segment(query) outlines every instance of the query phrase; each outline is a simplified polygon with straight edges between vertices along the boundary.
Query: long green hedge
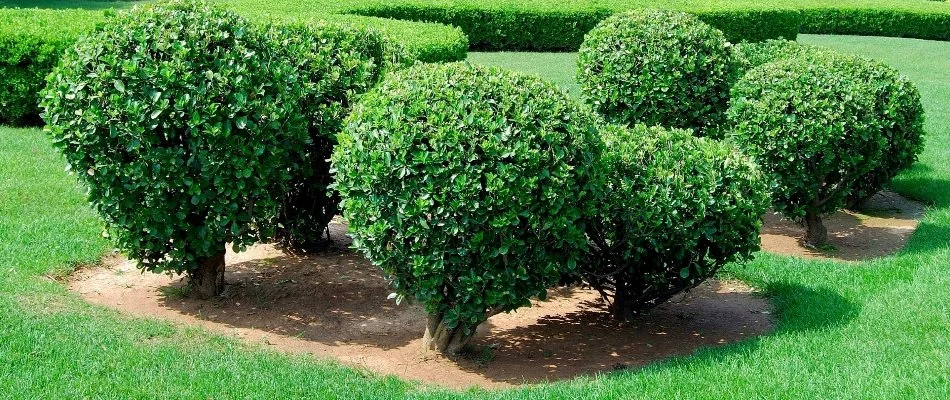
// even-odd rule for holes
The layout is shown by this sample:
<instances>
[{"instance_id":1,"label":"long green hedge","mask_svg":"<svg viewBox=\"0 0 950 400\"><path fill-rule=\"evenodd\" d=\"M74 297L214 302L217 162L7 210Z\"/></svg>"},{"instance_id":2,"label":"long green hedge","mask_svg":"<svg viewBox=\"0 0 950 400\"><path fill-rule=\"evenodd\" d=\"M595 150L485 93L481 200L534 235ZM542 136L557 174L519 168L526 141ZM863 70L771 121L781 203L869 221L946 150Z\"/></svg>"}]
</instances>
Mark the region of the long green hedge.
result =
<instances>
[{"instance_id":1,"label":"long green hedge","mask_svg":"<svg viewBox=\"0 0 950 400\"><path fill-rule=\"evenodd\" d=\"M39 123L38 92L45 84L45 78L56 64L61 54L84 33L90 31L112 11L29 9L10 9L0 8L0 124L26 125ZM403 45L414 58L429 62L463 60L466 56L468 43L464 34L457 28L439 24L398 21L363 16L322 14L298 15L272 15L250 11L245 13L251 19L273 18L279 20L322 20L378 29Z\"/></svg>"},{"instance_id":2,"label":"long green hedge","mask_svg":"<svg viewBox=\"0 0 950 400\"><path fill-rule=\"evenodd\" d=\"M355 14L416 21L436 21L460 27L468 36L473 49L488 50L574 51L580 46L586 33L607 16L614 14L615 10L603 8L584 8L539 10L521 7L501 8L487 8L469 5L396 4L371 4L352 8L347 11ZM702 20L723 31L731 41L759 41L776 38L796 39L801 23L801 14L796 10L788 8L750 9L695 11Z\"/></svg>"},{"instance_id":3,"label":"long green hedge","mask_svg":"<svg viewBox=\"0 0 950 400\"><path fill-rule=\"evenodd\" d=\"M45 84L45 77L57 63L60 56L67 47L73 44L80 34L93 28L96 22L102 19L102 12L84 12L57 10L0 9L0 123L21 125L38 122L37 94Z\"/></svg>"},{"instance_id":4,"label":"long green hedge","mask_svg":"<svg viewBox=\"0 0 950 400\"><path fill-rule=\"evenodd\" d=\"M693 12L706 22L724 31L731 41L758 41L771 38L794 39L799 32L810 33L871 35L950 40L950 3L924 0L717 0L580 0L576 2L552 0L216 0L253 19L329 20L378 29L401 43L419 60L433 62L463 60L468 48L487 50L519 50L572 51L578 48L585 34L602 19L618 11L639 7L673 8ZM102 11L80 10L0 9L0 124L23 124L37 121L36 93L44 83L43 78L56 62L59 54L79 36L104 18ZM103 2L72 0L61 2L76 7L102 8ZM122 8L130 3L116 2Z\"/></svg>"},{"instance_id":5,"label":"long green hedge","mask_svg":"<svg viewBox=\"0 0 950 400\"><path fill-rule=\"evenodd\" d=\"M482 50L512 50L569 51L577 49L585 33L603 18L616 12L641 7L672 8L694 13L706 22L724 31L731 41L759 41L771 38L794 39L799 31L806 33L851 34L907 37L942 40L950 40L950 4L923 0L798 0L793 2L780 0L722 0L710 1L688 0L586 0L578 2L567 2L556 0L342 0L337 7L344 13L420 21L442 22L460 27L469 36L472 48ZM240 4L251 0L230 0Z\"/></svg>"}]
</instances>

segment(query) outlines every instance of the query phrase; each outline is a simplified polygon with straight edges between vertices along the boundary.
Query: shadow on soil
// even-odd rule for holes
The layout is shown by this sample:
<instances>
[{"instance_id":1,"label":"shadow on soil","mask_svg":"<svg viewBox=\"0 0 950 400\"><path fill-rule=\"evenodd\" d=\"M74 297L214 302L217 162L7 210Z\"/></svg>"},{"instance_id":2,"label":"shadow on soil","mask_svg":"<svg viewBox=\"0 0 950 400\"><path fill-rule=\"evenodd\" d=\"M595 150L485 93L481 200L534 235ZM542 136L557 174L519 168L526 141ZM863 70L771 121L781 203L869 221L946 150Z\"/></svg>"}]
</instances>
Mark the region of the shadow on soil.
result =
<instances>
[{"instance_id":1,"label":"shadow on soil","mask_svg":"<svg viewBox=\"0 0 950 400\"><path fill-rule=\"evenodd\" d=\"M618 322L609 317L600 301L589 296L583 300L576 300L579 290L567 288L554 291L549 301L571 303L570 311L529 308L529 317L497 316L482 326L468 353L452 359L460 369L481 375L492 381L514 384L552 381L640 367L676 356L690 355L700 349L740 342L763 335L821 328L846 322L857 314L859 308L834 292L791 285L771 285L762 294L729 292L716 282L681 296L634 321ZM405 347L421 337L425 324L424 310L417 305L396 305L386 298L391 291L380 271L352 251L340 249L316 256L286 256L243 262L228 266L228 288L225 296L215 302L201 302L174 295L180 283L163 288L162 306L199 318L234 327L252 328L332 346L359 344L381 349ZM773 333L772 314L778 312L779 333ZM763 295L772 299L774 309L761 299Z\"/></svg>"}]
</instances>

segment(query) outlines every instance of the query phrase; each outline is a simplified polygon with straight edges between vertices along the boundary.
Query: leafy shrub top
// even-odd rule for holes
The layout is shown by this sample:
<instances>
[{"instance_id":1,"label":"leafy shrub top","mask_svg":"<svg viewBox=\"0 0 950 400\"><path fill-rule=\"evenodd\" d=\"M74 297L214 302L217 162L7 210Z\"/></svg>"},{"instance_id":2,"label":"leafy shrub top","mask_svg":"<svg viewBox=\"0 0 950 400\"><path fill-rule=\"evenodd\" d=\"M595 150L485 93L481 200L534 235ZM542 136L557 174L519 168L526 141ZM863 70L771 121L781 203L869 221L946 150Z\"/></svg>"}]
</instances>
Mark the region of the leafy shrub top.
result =
<instances>
[{"instance_id":1,"label":"leafy shrub top","mask_svg":"<svg viewBox=\"0 0 950 400\"><path fill-rule=\"evenodd\" d=\"M733 88L729 116L733 129L730 135L771 174L777 184L773 191L774 208L792 218L801 218L809 213L820 215L836 211L844 206L846 198L854 192L861 177L885 166L887 138L876 104L877 82L868 79L877 65L871 61L822 50L816 50L762 65L749 71Z\"/></svg>"},{"instance_id":2,"label":"leafy shrub top","mask_svg":"<svg viewBox=\"0 0 950 400\"><path fill-rule=\"evenodd\" d=\"M637 125L630 128L610 126L602 134L606 148L601 164L605 178L604 197L599 201L598 212L588 231L594 243L593 259L582 268L581 277L589 284L612 295L617 316L626 317L658 305L679 291L693 287L712 275L726 263L749 259L758 248L761 218L769 204L767 181L756 165L732 145L694 136L689 131Z\"/></svg>"},{"instance_id":3,"label":"leafy shrub top","mask_svg":"<svg viewBox=\"0 0 950 400\"><path fill-rule=\"evenodd\" d=\"M456 63L445 65L420 65L389 75L378 88L365 95L349 117L332 159L344 211L356 246L387 273L399 295L418 298L430 314L443 316L445 327L468 331L491 315L528 305L531 296L544 296L546 288L557 282L563 271L575 267L586 246L582 217L591 211L589 176L601 149L593 115L553 85L533 77L497 69Z\"/></svg>"},{"instance_id":4,"label":"leafy shrub top","mask_svg":"<svg viewBox=\"0 0 950 400\"><path fill-rule=\"evenodd\" d=\"M585 100L609 120L616 123L631 124L639 123L702 130L718 125L721 121L728 102L729 86L736 72L730 45L721 32L700 21L694 16L682 12L651 10L639 10L616 15L603 21L587 34L579 54L579 80Z\"/></svg>"},{"instance_id":5,"label":"leafy shrub top","mask_svg":"<svg viewBox=\"0 0 950 400\"><path fill-rule=\"evenodd\" d=\"M44 116L55 145L63 151L70 166L88 186L88 196L120 248L147 269L184 272L196 269L196 260L219 253L226 242L240 248L269 235L268 228L279 203L274 194L289 177L285 159L302 146L307 136L298 106L301 92L293 66L277 55L265 34L234 14L202 3L174 2L149 5L124 12L79 41L51 75L43 97Z\"/></svg>"},{"instance_id":6,"label":"leafy shrub top","mask_svg":"<svg viewBox=\"0 0 950 400\"><path fill-rule=\"evenodd\" d=\"M376 85L388 70L405 65L409 59L403 47L388 40L379 31L348 26L349 25L315 24L292 24L273 30L275 43L299 74L304 93L300 108L309 121L309 138L307 146L290 160L294 165L292 182L284 199L278 223L278 240L288 248L304 251L318 251L327 243L321 238L333 216L337 214L339 199L328 187L332 182L329 159L343 120L358 97Z\"/></svg>"}]
</instances>

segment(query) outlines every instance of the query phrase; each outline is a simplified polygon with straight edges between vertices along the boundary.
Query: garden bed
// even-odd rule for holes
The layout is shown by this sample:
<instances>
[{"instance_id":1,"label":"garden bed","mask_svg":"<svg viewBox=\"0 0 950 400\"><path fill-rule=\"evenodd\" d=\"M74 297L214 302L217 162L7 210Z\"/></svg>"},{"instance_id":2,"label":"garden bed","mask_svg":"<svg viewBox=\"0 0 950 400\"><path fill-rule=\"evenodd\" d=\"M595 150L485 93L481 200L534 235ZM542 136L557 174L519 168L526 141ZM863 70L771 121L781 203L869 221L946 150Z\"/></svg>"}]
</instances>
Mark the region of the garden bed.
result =
<instances>
[{"instance_id":1,"label":"garden bed","mask_svg":"<svg viewBox=\"0 0 950 400\"><path fill-rule=\"evenodd\" d=\"M765 298L741 283L712 281L676 298L635 322L618 323L607 313L596 291L577 288L555 290L546 301L534 301L532 307L494 317L481 327L471 349L464 356L449 358L422 351L421 334L425 328L426 316L422 307L386 300L391 290L379 270L359 255L346 249L344 226L334 222L330 231L341 247L322 255L290 256L270 245L260 245L240 254L228 253L227 289L225 295L212 303L186 298L183 280L160 274L142 273L123 258L109 258L102 268L77 272L69 287L89 301L136 315L198 325L251 342L291 352L310 353L319 358L331 358L380 373L456 388L472 386L501 387L565 379L583 375L637 367L674 356L690 354L699 348L736 342L772 331L770 306Z\"/></svg>"},{"instance_id":2,"label":"garden bed","mask_svg":"<svg viewBox=\"0 0 950 400\"><path fill-rule=\"evenodd\" d=\"M79 271L69 287L91 302L136 315L194 324L250 342L291 352L308 353L381 373L456 388L472 386L497 387L556 380L637 367L706 347L736 342L770 332L773 327L769 302L753 289L738 282L710 281L633 322L619 323L611 319L596 291L573 287L554 291L547 301L534 301L532 307L494 317L481 328L469 353L452 359L422 351L421 334L425 326L425 312L419 305L397 305L386 297L392 291L379 270L348 248L345 226L335 221L330 228L338 247L319 255L290 255L270 245L259 245L241 254L228 253L228 289L223 297L211 303L187 298L183 279L159 274L141 273L125 259L111 256L101 268ZM765 251L817 258L864 260L897 252L912 234L924 207L893 193L884 191L865 205L860 212L840 212L827 221L835 249L820 251L804 248L799 241L803 227L769 214L762 235Z\"/></svg>"}]
</instances>

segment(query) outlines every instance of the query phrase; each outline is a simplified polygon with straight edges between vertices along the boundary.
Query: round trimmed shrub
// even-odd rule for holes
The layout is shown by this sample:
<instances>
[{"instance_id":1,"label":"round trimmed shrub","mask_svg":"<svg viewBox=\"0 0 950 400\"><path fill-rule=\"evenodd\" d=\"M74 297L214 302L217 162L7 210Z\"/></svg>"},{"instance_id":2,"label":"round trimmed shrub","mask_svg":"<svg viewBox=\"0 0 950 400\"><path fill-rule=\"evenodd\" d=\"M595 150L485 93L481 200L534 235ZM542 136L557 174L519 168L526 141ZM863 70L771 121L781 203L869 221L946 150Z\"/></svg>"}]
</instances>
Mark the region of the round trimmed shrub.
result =
<instances>
[{"instance_id":1,"label":"round trimmed shrub","mask_svg":"<svg viewBox=\"0 0 950 400\"><path fill-rule=\"evenodd\" d=\"M419 65L389 75L378 88L365 95L348 118L332 158L343 208L355 245L388 275L398 296L418 299L429 314L425 345L447 354L459 351L473 335L477 326L491 316L530 305L529 298L544 297L547 288L557 283L561 275L574 269L587 247L582 219L592 211L592 171L601 151L596 116L553 85L531 76L496 69L456 63L444 65Z\"/></svg>"},{"instance_id":2,"label":"round trimmed shrub","mask_svg":"<svg viewBox=\"0 0 950 400\"><path fill-rule=\"evenodd\" d=\"M730 46L722 32L683 12L654 10L636 10L608 17L588 33L579 51L578 78L585 99L598 112L614 123L660 125L678 128L692 128L703 134L721 124L728 101L730 84L735 80L736 67Z\"/></svg>"},{"instance_id":3,"label":"round trimmed shrub","mask_svg":"<svg viewBox=\"0 0 950 400\"><path fill-rule=\"evenodd\" d=\"M104 219L111 237L124 252L146 270L186 273L199 297L214 296L223 290L224 255L227 242L238 250L272 235L272 227L289 174L286 159L303 147L307 134L298 104L302 94L293 66L277 55L266 34L236 15L201 2L174 2L143 6L118 15L81 40L66 54L48 80L42 103L48 131L70 166L87 186L89 201Z\"/></svg>"},{"instance_id":4,"label":"round trimmed shrub","mask_svg":"<svg viewBox=\"0 0 950 400\"><path fill-rule=\"evenodd\" d=\"M309 139L305 150L293 155L291 161L294 165L292 182L283 200L278 222L277 240L288 249L306 252L320 251L329 244L329 237L322 239L331 220L338 212L339 196L328 187L332 184L329 160L337 135L342 130L342 122L359 96L377 84L388 70L402 66L409 60L401 47L390 42L378 31L345 26L320 23L316 25L289 25L273 30L273 40L300 75L300 84L306 93L301 100L302 112L309 122Z\"/></svg>"},{"instance_id":5,"label":"round trimmed shrub","mask_svg":"<svg viewBox=\"0 0 950 400\"><path fill-rule=\"evenodd\" d=\"M869 189L863 183L863 177L889 169L888 121L878 104L878 91L881 85L872 78L879 65L867 60L826 51L809 51L797 57L786 58L752 69L733 88L729 117L733 128L729 136L758 161L777 183L773 191L773 207L792 219L804 219L807 226L806 243L817 247L827 241L827 234L820 217L845 207L848 197Z\"/></svg>"},{"instance_id":6,"label":"round trimmed shrub","mask_svg":"<svg viewBox=\"0 0 950 400\"><path fill-rule=\"evenodd\" d=\"M868 83L875 96L875 117L880 124L885 142L884 156L881 163L867 173L857 178L847 201L848 207L855 207L872 196L886 186L898 173L914 164L924 147L924 111L919 92L912 82L892 68L880 62L874 62L861 71L860 79Z\"/></svg>"},{"instance_id":7,"label":"round trimmed shrub","mask_svg":"<svg viewBox=\"0 0 950 400\"><path fill-rule=\"evenodd\" d=\"M610 126L601 134L607 147L600 164L604 178L603 198L599 200L597 215L587 227L592 243L591 259L580 270L579 278L604 294L614 316L620 319L628 319L659 305L681 291L694 287L713 275L726 263L747 260L758 250L761 219L769 204L768 183L758 167L734 146L710 139L693 137L690 131L637 125L630 128Z\"/></svg>"}]
</instances>

